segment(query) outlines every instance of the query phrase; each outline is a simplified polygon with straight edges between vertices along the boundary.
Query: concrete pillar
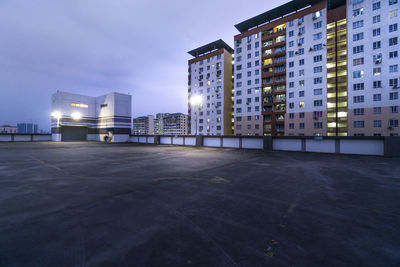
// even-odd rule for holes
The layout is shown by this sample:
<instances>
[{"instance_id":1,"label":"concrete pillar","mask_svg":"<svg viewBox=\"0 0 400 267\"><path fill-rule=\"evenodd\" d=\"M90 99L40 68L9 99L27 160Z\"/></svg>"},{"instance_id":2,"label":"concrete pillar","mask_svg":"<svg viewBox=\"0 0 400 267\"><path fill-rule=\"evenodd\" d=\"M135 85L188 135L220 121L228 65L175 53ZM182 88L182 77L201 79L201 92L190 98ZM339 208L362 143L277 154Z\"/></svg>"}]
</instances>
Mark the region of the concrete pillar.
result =
<instances>
[{"instance_id":1,"label":"concrete pillar","mask_svg":"<svg viewBox=\"0 0 400 267\"><path fill-rule=\"evenodd\" d=\"M196 137L196 147L202 147L203 145L203 137L202 135L198 135L194 137Z\"/></svg>"},{"instance_id":2,"label":"concrete pillar","mask_svg":"<svg viewBox=\"0 0 400 267\"><path fill-rule=\"evenodd\" d=\"M273 151L273 137L271 136L263 136L263 150L266 151Z\"/></svg>"},{"instance_id":3,"label":"concrete pillar","mask_svg":"<svg viewBox=\"0 0 400 267\"><path fill-rule=\"evenodd\" d=\"M384 156L387 157L400 157L400 136L386 136L388 137L384 137Z\"/></svg>"},{"instance_id":4,"label":"concrete pillar","mask_svg":"<svg viewBox=\"0 0 400 267\"><path fill-rule=\"evenodd\" d=\"M155 135L154 138L154 143L155 145L159 145L160 143L160 136L159 135Z\"/></svg>"},{"instance_id":5,"label":"concrete pillar","mask_svg":"<svg viewBox=\"0 0 400 267\"><path fill-rule=\"evenodd\" d=\"M335 139L335 153L340 154L340 139Z\"/></svg>"}]
</instances>

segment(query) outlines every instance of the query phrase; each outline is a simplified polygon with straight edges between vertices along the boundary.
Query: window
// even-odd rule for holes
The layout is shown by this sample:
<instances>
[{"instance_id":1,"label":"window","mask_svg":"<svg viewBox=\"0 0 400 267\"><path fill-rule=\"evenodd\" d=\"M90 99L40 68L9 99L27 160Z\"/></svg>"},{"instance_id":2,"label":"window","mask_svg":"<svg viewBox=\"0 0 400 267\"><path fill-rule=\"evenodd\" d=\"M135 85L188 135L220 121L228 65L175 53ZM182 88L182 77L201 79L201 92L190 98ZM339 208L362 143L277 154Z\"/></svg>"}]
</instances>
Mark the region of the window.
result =
<instances>
[{"instance_id":1,"label":"window","mask_svg":"<svg viewBox=\"0 0 400 267\"><path fill-rule=\"evenodd\" d=\"M318 78L314 78L314 84L321 84L322 82L322 77L316 77Z\"/></svg>"},{"instance_id":2,"label":"window","mask_svg":"<svg viewBox=\"0 0 400 267\"><path fill-rule=\"evenodd\" d=\"M323 61L322 60L322 55L316 55L318 56L314 56L314 63L319 62Z\"/></svg>"},{"instance_id":3,"label":"window","mask_svg":"<svg viewBox=\"0 0 400 267\"><path fill-rule=\"evenodd\" d=\"M373 42L373 49L375 50L376 49L380 49L381 47L381 41L376 41L378 42Z\"/></svg>"},{"instance_id":4,"label":"window","mask_svg":"<svg viewBox=\"0 0 400 267\"><path fill-rule=\"evenodd\" d=\"M294 108L294 103L289 103L289 108L292 109Z\"/></svg>"},{"instance_id":5,"label":"window","mask_svg":"<svg viewBox=\"0 0 400 267\"><path fill-rule=\"evenodd\" d=\"M398 120L392 119L390 119L389 122L389 127L398 127Z\"/></svg>"},{"instance_id":6,"label":"window","mask_svg":"<svg viewBox=\"0 0 400 267\"><path fill-rule=\"evenodd\" d=\"M364 101L364 96L354 96L353 99L353 103L363 103Z\"/></svg>"},{"instance_id":7,"label":"window","mask_svg":"<svg viewBox=\"0 0 400 267\"><path fill-rule=\"evenodd\" d=\"M242 49L243 48L237 48L236 51L236 53L241 53Z\"/></svg>"},{"instance_id":8,"label":"window","mask_svg":"<svg viewBox=\"0 0 400 267\"><path fill-rule=\"evenodd\" d=\"M380 15L375 15L377 16L373 16L373 21L374 25L375 23L379 23L381 20L381 19Z\"/></svg>"},{"instance_id":9,"label":"window","mask_svg":"<svg viewBox=\"0 0 400 267\"><path fill-rule=\"evenodd\" d=\"M398 0L389 0L389 5L393 5L398 3Z\"/></svg>"},{"instance_id":10,"label":"window","mask_svg":"<svg viewBox=\"0 0 400 267\"><path fill-rule=\"evenodd\" d=\"M304 53L304 48L300 48L298 51L298 53L299 55L303 55Z\"/></svg>"},{"instance_id":11,"label":"window","mask_svg":"<svg viewBox=\"0 0 400 267\"><path fill-rule=\"evenodd\" d=\"M289 113L289 119L294 119L294 113Z\"/></svg>"},{"instance_id":12,"label":"window","mask_svg":"<svg viewBox=\"0 0 400 267\"><path fill-rule=\"evenodd\" d=\"M373 68L373 72L374 76L378 76L381 75L381 68L379 67L377 68Z\"/></svg>"},{"instance_id":13,"label":"window","mask_svg":"<svg viewBox=\"0 0 400 267\"><path fill-rule=\"evenodd\" d=\"M356 83L358 84L353 84L353 90L356 91L360 90L364 90L364 83Z\"/></svg>"},{"instance_id":14,"label":"window","mask_svg":"<svg viewBox=\"0 0 400 267\"><path fill-rule=\"evenodd\" d=\"M247 59L250 59L251 57L251 53L247 54Z\"/></svg>"},{"instance_id":15,"label":"window","mask_svg":"<svg viewBox=\"0 0 400 267\"><path fill-rule=\"evenodd\" d=\"M289 37L293 37L294 35L294 31L292 30L290 31L289 32Z\"/></svg>"},{"instance_id":16,"label":"window","mask_svg":"<svg viewBox=\"0 0 400 267\"><path fill-rule=\"evenodd\" d=\"M364 121L355 121L353 122L354 128L364 128Z\"/></svg>"},{"instance_id":17,"label":"window","mask_svg":"<svg viewBox=\"0 0 400 267\"><path fill-rule=\"evenodd\" d=\"M314 91L314 95L322 95L322 88L320 88L312 90Z\"/></svg>"},{"instance_id":18,"label":"window","mask_svg":"<svg viewBox=\"0 0 400 267\"><path fill-rule=\"evenodd\" d=\"M76 103L72 103L70 104L72 107L87 108L88 108L88 104Z\"/></svg>"},{"instance_id":19,"label":"window","mask_svg":"<svg viewBox=\"0 0 400 267\"><path fill-rule=\"evenodd\" d=\"M318 40L322 38L322 33L316 33L318 34L314 34L313 37L314 40Z\"/></svg>"},{"instance_id":20,"label":"window","mask_svg":"<svg viewBox=\"0 0 400 267\"><path fill-rule=\"evenodd\" d=\"M395 65L390 65L389 68L389 72L392 73L398 72L398 65L397 64Z\"/></svg>"},{"instance_id":21,"label":"window","mask_svg":"<svg viewBox=\"0 0 400 267\"><path fill-rule=\"evenodd\" d=\"M300 80L299 82L299 86L304 86L305 85L305 81L304 80Z\"/></svg>"},{"instance_id":22,"label":"window","mask_svg":"<svg viewBox=\"0 0 400 267\"><path fill-rule=\"evenodd\" d=\"M299 118L304 118L305 114L304 112L300 112L299 114Z\"/></svg>"},{"instance_id":23,"label":"window","mask_svg":"<svg viewBox=\"0 0 400 267\"><path fill-rule=\"evenodd\" d=\"M389 11L389 16L391 19L395 17L397 17L397 10L398 9L394 10L390 12Z\"/></svg>"},{"instance_id":24,"label":"window","mask_svg":"<svg viewBox=\"0 0 400 267\"><path fill-rule=\"evenodd\" d=\"M314 29L318 29L322 27L322 21L320 21L313 24Z\"/></svg>"},{"instance_id":25,"label":"window","mask_svg":"<svg viewBox=\"0 0 400 267\"><path fill-rule=\"evenodd\" d=\"M373 87L374 89L378 88L382 88L382 86L381 81L373 81Z\"/></svg>"},{"instance_id":26,"label":"window","mask_svg":"<svg viewBox=\"0 0 400 267\"><path fill-rule=\"evenodd\" d=\"M290 123L289 126L290 129L294 129L294 123Z\"/></svg>"},{"instance_id":27,"label":"window","mask_svg":"<svg viewBox=\"0 0 400 267\"><path fill-rule=\"evenodd\" d=\"M378 29L373 29L373 37L380 36L381 33L380 28L376 28Z\"/></svg>"},{"instance_id":28,"label":"window","mask_svg":"<svg viewBox=\"0 0 400 267\"><path fill-rule=\"evenodd\" d=\"M364 73L364 71L354 71L353 74L353 78L362 78Z\"/></svg>"},{"instance_id":29,"label":"window","mask_svg":"<svg viewBox=\"0 0 400 267\"><path fill-rule=\"evenodd\" d=\"M355 58L357 59L353 59L353 66L362 65L364 64L364 58Z\"/></svg>"},{"instance_id":30,"label":"window","mask_svg":"<svg viewBox=\"0 0 400 267\"><path fill-rule=\"evenodd\" d=\"M395 114L395 113L399 113L399 106L391 106L390 109L390 113Z\"/></svg>"},{"instance_id":31,"label":"window","mask_svg":"<svg viewBox=\"0 0 400 267\"><path fill-rule=\"evenodd\" d=\"M364 26L363 21L364 20L360 20L360 21L353 22L353 29L356 29Z\"/></svg>"},{"instance_id":32,"label":"window","mask_svg":"<svg viewBox=\"0 0 400 267\"><path fill-rule=\"evenodd\" d=\"M360 32L362 33L353 34L353 41L357 41L365 39L364 38L364 33Z\"/></svg>"},{"instance_id":33,"label":"window","mask_svg":"<svg viewBox=\"0 0 400 267\"><path fill-rule=\"evenodd\" d=\"M389 52L389 58L391 59L399 57L398 56L398 51L391 51L393 52Z\"/></svg>"},{"instance_id":34,"label":"window","mask_svg":"<svg viewBox=\"0 0 400 267\"><path fill-rule=\"evenodd\" d=\"M322 44L318 44L313 46L313 51L318 51L323 49L323 45Z\"/></svg>"},{"instance_id":35,"label":"window","mask_svg":"<svg viewBox=\"0 0 400 267\"><path fill-rule=\"evenodd\" d=\"M314 128L317 129L322 129L323 127L323 126L322 122L315 122L314 124Z\"/></svg>"},{"instance_id":36,"label":"window","mask_svg":"<svg viewBox=\"0 0 400 267\"><path fill-rule=\"evenodd\" d=\"M355 54L359 53L364 52L364 46L362 45L358 46L353 47L353 54Z\"/></svg>"},{"instance_id":37,"label":"window","mask_svg":"<svg viewBox=\"0 0 400 267\"><path fill-rule=\"evenodd\" d=\"M397 31L398 27L398 26L397 22L396 24L393 24L389 25L389 32L393 32Z\"/></svg>"},{"instance_id":38,"label":"window","mask_svg":"<svg viewBox=\"0 0 400 267\"><path fill-rule=\"evenodd\" d=\"M389 46L393 46L398 44L398 37L393 37L395 38L390 38L389 41Z\"/></svg>"},{"instance_id":39,"label":"window","mask_svg":"<svg viewBox=\"0 0 400 267\"><path fill-rule=\"evenodd\" d=\"M373 10L377 10L380 9L381 6L380 3L381 5L380 1L378 2L373 3Z\"/></svg>"},{"instance_id":40,"label":"window","mask_svg":"<svg viewBox=\"0 0 400 267\"><path fill-rule=\"evenodd\" d=\"M300 66L304 65L305 62L304 59L300 59L302 60L299 60L299 64Z\"/></svg>"},{"instance_id":41,"label":"window","mask_svg":"<svg viewBox=\"0 0 400 267\"><path fill-rule=\"evenodd\" d=\"M374 94L373 97L373 101L381 101L381 94Z\"/></svg>"},{"instance_id":42,"label":"window","mask_svg":"<svg viewBox=\"0 0 400 267\"><path fill-rule=\"evenodd\" d=\"M289 58L294 57L294 51L289 51Z\"/></svg>"},{"instance_id":43,"label":"window","mask_svg":"<svg viewBox=\"0 0 400 267\"><path fill-rule=\"evenodd\" d=\"M236 79L241 79L242 78L242 74L240 73L236 75Z\"/></svg>"},{"instance_id":44,"label":"window","mask_svg":"<svg viewBox=\"0 0 400 267\"><path fill-rule=\"evenodd\" d=\"M389 82L389 86L392 87L396 87L397 89L398 85L398 79L396 78L392 79L390 79Z\"/></svg>"},{"instance_id":45,"label":"window","mask_svg":"<svg viewBox=\"0 0 400 267\"><path fill-rule=\"evenodd\" d=\"M289 72L289 78L294 78L294 72Z\"/></svg>"},{"instance_id":46,"label":"window","mask_svg":"<svg viewBox=\"0 0 400 267\"><path fill-rule=\"evenodd\" d=\"M236 87L241 87L242 86L242 82L237 82L236 85Z\"/></svg>"},{"instance_id":47,"label":"window","mask_svg":"<svg viewBox=\"0 0 400 267\"><path fill-rule=\"evenodd\" d=\"M305 128L305 124L303 123L299 123L299 127L300 129L304 129Z\"/></svg>"},{"instance_id":48,"label":"window","mask_svg":"<svg viewBox=\"0 0 400 267\"><path fill-rule=\"evenodd\" d=\"M294 96L294 92L289 92L289 98L293 98Z\"/></svg>"},{"instance_id":49,"label":"window","mask_svg":"<svg viewBox=\"0 0 400 267\"><path fill-rule=\"evenodd\" d=\"M381 128L381 120L374 120L373 123L373 127L376 128Z\"/></svg>"},{"instance_id":50,"label":"window","mask_svg":"<svg viewBox=\"0 0 400 267\"><path fill-rule=\"evenodd\" d=\"M300 69L302 70L299 70L299 76L304 76L305 74L305 73L304 69Z\"/></svg>"},{"instance_id":51,"label":"window","mask_svg":"<svg viewBox=\"0 0 400 267\"><path fill-rule=\"evenodd\" d=\"M305 105L304 101L300 101L302 102L299 102L299 108L303 108Z\"/></svg>"},{"instance_id":52,"label":"window","mask_svg":"<svg viewBox=\"0 0 400 267\"><path fill-rule=\"evenodd\" d=\"M290 41L289 43L289 47L293 47L294 45L294 41Z\"/></svg>"},{"instance_id":53,"label":"window","mask_svg":"<svg viewBox=\"0 0 400 267\"><path fill-rule=\"evenodd\" d=\"M299 97L304 97L305 93L305 91L301 90L303 91L299 91Z\"/></svg>"},{"instance_id":54,"label":"window","mask_svg":"<svg viewBox=\"0 0 400 267\"><path fill-rule=\"evenodd\" d=\"M323 102L322 100L314 100L314 107L318 107L322 106Z\"/></svg>"},{"instance_id":55,"label":"window","mask_svg":"<svg viewBox=\"0 0 400 267\"><path fill-rule=\"evenodd\" d=\"M398 92L391 92L389 95L389 99L392 100L397 100L398 98Z\"/></svg>"},{"instance_id":56,"label":"window","mask_svg":"<svg viewBox=\"0 0 400 267\"><path fill-rule=\"evenodd\" d=\"M353 11L353 17L355 17L359 16L363 14L363 10L365 10L363 8L359 8L354 10Z\"/></svg>"},{"instance_id":57,"label":"window","mask_svg":"<svg viewBox=\"0 0 400 267\"><path fill-rule=\"evenodd\" d=\"M374 107L373 109L373 113L376 114L381 114L381 107Z\"/></svg>"},{"instance_id":58,"label":"window","mask_svg":"<svg viewBox=\"0 0 400 267\"><path fill-rule=\"evenodd\" d=\"M292 61L293 62L289 62L289 68L293 68L294 66L294 62Z\"/></svg>"},{"instance_id":59,"label":"window","mask_svg":"<svg viewBox=\"0 0 400 267\"><path fill-rule=\"evenodd\" d=\"M319 67L314 67L314 73L318 73L322 72L322 66L317 66Z\"/></svg>"},{"instance_id":60,"label":"window","mask_svg":"<svg viewBox=\"0 0 400 267\"><path fill-rule=\"evenodd\" d=\"M357 108L353 110L355 116L364 115L364 108Z\"/></svg>"}]
</instances>

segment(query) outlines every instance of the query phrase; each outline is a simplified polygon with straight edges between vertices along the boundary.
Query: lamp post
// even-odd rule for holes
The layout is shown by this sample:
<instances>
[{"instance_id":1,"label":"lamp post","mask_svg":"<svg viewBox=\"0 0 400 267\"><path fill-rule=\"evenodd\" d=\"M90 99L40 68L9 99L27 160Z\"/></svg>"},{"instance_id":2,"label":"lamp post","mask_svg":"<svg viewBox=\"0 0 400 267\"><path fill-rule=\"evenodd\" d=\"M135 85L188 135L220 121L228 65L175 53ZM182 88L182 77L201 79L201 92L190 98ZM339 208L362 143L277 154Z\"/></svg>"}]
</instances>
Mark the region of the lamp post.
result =
<instances>
[{"instance_id":1,"label":"lamp post","mask_svg":"<svg viewBox=\"0 0 400 267\"><path fill-rule=\"evenodd\" d=\"M197 136L198 121L198 112L202 103L202 97L199 95L195 95L191 97L190 100L191 107L197 107L197 110L195 110L196 118L195 136L196 134Z\"/></svg>"},{"instance_id":2,"label":"lamp post","mask_svg":"<svg viewBox=\"0 0 400 267\"><path fill-rule=\"evenodd\" d=\"M57 128L59 127L60 121L60 120L62 116L61 112L57 111L53 112L51 114L52 117L57 119Z\"/></svg>"}]
</instances>

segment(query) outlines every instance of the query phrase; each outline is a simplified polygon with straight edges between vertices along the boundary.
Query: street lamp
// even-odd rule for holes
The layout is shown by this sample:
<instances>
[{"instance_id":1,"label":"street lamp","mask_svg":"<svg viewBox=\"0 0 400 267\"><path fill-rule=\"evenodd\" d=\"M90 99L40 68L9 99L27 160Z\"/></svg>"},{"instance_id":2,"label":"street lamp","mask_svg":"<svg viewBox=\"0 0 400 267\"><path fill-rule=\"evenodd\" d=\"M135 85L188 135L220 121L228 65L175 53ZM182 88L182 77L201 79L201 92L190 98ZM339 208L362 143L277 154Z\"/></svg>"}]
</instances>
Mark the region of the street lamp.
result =
<instances>
[{"instance_id":1,"label":"street lamp","mask_svg":"<svg viewBox=\"0 0 400 267\"><path fill-rule=\"evenodd\" d=\"M199 95L193 95L195 96L191 96L190 101L191 107L196 107L197 105L197 111L195 108L196 120L196 128L195 135L197 135L198 121L198 112L202 103L202 97Z\"/></svg>"},{"instance_id":2,"label":"street lamp","mask_svg":"<svg viewBox=\"0 0 400 267\"><path fill-rule=\"evenodd\" d=\"M71 116L74 120L78 120L81 119L82 116L81 115L79 112L73 112L71 115Z\"/></svg>"},{"instance_id":3,"label":"street lamp","mask_svg":"<svg viewBox=\"0 0 400 267\"><path fill-rule=\"evenodd\" d=\"M60 121L60 120L62 116L61 112L57 111L55 111L51 113L51 116L56 119L57 119L57 128L59 127Z\"/></svg>"}]
</instances>

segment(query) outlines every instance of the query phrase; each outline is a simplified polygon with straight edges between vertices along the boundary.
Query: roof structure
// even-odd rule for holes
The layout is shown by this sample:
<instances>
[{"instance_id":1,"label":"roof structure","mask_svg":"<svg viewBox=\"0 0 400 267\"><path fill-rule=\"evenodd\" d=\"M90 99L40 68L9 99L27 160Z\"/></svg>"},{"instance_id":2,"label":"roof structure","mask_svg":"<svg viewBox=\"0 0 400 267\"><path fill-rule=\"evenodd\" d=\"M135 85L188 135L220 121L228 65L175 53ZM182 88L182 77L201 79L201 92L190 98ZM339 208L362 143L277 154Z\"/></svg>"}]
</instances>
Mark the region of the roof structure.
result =
<instances>
[{"instance_id":1,"label":"roof structure","mask_svg":"<svg viewBox=\"0 0 400 267\"><path fill-rule=\"evenodd\" d=\"M292 0L292 1L268 11L235 25L236 28L242 33L247 31L250 29L282 17L286 15L297 11L311 5L316 4L324 0ZM335 0L329 0L329 2L335 2ZM341 0L338 1L341 2Z\"/></svg>"},{"instance_id":2,"label":"roof structure","mask_svg":"<svg viewBox=\"0 0 400 267\"><path fill-rule=\"evenodd\" d=\"M228 52L233 53L234 51L232 48L221 39L218 40L192 50L188 52L191 55L195 57L197 57L204 54L208 52L214 51L214 50L223 48L227 50Z\"/></svg>"}]
</instances>

